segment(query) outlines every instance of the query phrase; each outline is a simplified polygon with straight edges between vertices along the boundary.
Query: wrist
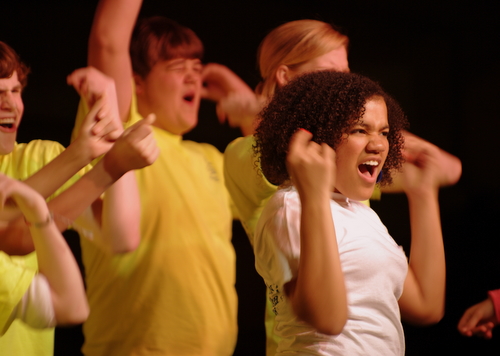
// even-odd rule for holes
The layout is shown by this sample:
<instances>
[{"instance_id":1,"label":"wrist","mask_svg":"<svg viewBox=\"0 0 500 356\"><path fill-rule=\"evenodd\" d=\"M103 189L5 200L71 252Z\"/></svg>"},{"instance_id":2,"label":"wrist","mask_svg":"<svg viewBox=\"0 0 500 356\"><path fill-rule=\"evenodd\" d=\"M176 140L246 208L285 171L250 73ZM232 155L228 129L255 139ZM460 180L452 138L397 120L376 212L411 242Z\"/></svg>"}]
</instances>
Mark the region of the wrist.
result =
<instances>
[{"instance_id":1,"label":"wrist","mask_svg":"<svg viewBox=\"0 0 500 356\"><path fill-rule=\"evenodd\" d=\"M87 151L88 146L83 142L81 138L78 138L70 144L65 150L66 154L70 157L70 161L74 164L79 166L78 170L89 164L92 160L91 154Z\"/></svg>"},{"instance_id":2,"label":"wrist","mask_svg":"<svg viewBox=\"0 0 500 356\"><path fill-rule=\"evenodd\" d=\"M105 172L109 175L110 179L114 182L123 176L126 172L126 170L120 168L119 164L117 164L119 160L113 159L112 155L106 154L102 159L100 162L102 162L102 167Z\"/></svg>"},{"instance_id":3,"label":"wrist","mask_svg":"<svg viewBox=\"0 0 500 356\"><path fill-rule=\"evenodd\" d=\"M36 228L38 229L46 227L50 225L54 220L54 216L52 211L48 211L47 216L44 220L32 221L28 221L24 216L24 220L26 224L30 229L32 228Z\"/></svg>"}]
</instances>

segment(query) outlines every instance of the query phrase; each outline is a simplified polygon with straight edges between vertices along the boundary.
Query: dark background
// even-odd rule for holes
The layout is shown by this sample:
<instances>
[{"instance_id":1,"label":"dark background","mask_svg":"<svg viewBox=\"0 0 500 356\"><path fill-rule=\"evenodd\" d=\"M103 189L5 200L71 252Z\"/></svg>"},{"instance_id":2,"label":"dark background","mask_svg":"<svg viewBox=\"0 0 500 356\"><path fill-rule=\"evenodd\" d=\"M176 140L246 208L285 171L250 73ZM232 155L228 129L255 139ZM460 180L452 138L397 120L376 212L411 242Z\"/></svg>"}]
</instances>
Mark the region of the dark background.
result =
<instances>
[{"instance_id":1,"label":"dark background","mask_svg":"<svg viewBox=\"0 0 500 356\"><path fill-rule=\"evenodd\" d=\"M500 353L500 334L497 329L493 340L462 337L456 330L457 321L467 307L486 298L486 290L500 288L499 233L497 228L500 172L496 160L500 152L499 96L500 58L498 51L500 40L498 1L368 1L269 0L239 1L165 1L145 0L142 15L166 15L193 29L206 45L205 62L217 62L227 65L254 88L259 79L255 58L258 45L269 30L287 21L305 18L312 18L335 23L350 37L350 69L375 79L400 102L411 120L411 131L459 157L463 164L463 174L459 184L442 190L440 195L448 274L446 315L439 324L428 328L415 328L406 325L407 355L476 355ZM66 75L86 63L86 42L97 1L36 1L18 0L1 6L0 39L11 45L32 70L24 97L26 109L18 141L23 142L37 138L49 139L68 144L78 101L76 93L64 83ZM233 240L237 253L237 288L240 299L240 333L236 355L264 355L263 309L264 303L264 285L254 270L252 252L239 223L235 223ZM405 196L385 194L381 201L372 204L396 240L409 251L409 232ZM218 124L212 103L203 102L200 113L200 125L185 138L215 144L221 151L239 132ZM81 341L80 328L57 330L56 355L76 355ZM74 235L66 234L78 254Z\"/></svg>"}]
</instances>

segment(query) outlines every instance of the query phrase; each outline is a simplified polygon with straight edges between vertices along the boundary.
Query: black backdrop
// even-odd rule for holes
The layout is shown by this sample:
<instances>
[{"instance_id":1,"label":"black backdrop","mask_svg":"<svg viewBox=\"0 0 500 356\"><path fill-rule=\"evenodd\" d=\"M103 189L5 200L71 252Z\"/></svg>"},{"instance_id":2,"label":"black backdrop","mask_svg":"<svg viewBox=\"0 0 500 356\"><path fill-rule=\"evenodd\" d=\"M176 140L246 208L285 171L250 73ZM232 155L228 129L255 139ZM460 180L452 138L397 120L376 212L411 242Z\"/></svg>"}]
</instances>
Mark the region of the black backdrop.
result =
<instances>
[{"instance_id":1,"label":"black backdrop","mask_svg":"<svg viewBox=\"0 0 500 356\"><path fill-rule=\"evenodd\" d=\"M146 16L156 14L168 16L195 30L206 46L205 61L226 64L253 87L259 78L255 63L256 47L269 30L286 21L304 18L312 18L335 23L350 37L350 69L375 79L398 100L409 116L412 131L458 156L463 161L463 175L458 185L442 190L440 195L448 274L446 316L437 326L426 328L406 327L407 355L440 355L444 354L477 355L500 352L500 333L491 341L463 338L456 330L456 324L462 312L469 306L485 298L487 289L500 288L499 233L494 222L498 215L499 181L500 170L496 161L499 152L500 132L498 102L500 74L498 48L500 41L500 31L497 26L500 12L498 1L421 1L417 2L353 0L349 1L290 0L216 1L170 1L146 0L141 13ZM85 65L87 37L97 1L19 0L1 6L0 39L10 44L33 70L24 97L26 109L18 141L23 142L36 138L51 139L68 145L78 97L65 83L65 78L72 70ZM237 288L240 299L239 325L240 333L236 355L262 355L265 348L262 323L264 296L263 284L254 271L252 253L239 223L235 223L233 240L237 253ZM409 232L405 196L386 195L372 205L386 224L394 238L408 250ZM200 124L186 138L214 144L221 150L239 133L235 130L218 124L212 103L202 102ZM77 327L57 331L56 355L76 355L82 338ZM65 234L79 254L74 235Z\"/></svg>"}]
</instances>

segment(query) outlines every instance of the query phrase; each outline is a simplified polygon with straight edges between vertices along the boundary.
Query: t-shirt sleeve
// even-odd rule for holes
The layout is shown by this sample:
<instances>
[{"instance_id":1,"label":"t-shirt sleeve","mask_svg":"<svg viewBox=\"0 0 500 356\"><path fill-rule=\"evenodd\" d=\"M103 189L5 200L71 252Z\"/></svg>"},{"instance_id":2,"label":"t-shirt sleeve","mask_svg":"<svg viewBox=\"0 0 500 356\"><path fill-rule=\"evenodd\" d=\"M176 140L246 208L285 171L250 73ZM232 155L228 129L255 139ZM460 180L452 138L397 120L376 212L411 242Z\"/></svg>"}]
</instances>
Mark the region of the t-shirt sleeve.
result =
<instances>
[{"instance_id":1,"label":"t-shirt sleeve","mask_svg":"<svg viewBox=\"0 0 500 356\"><path fill-rule=\"evenodd\" d=\"M272 198L265 209L256 229L254 249L256 262L256 268L258 272L268 284L282 286L297 276L300 256L300 218L301 210L298 195L291 194L291 196L281 196L277 199Z\"/></svg>"},{"instance_id":2,"label":"t-shirt sleeve","mask_svg":"<svg viewBox=\"0 0 500 356\"><path fill-rule=\"evenodd\" d=\"M232 199L241 222L252 244L256 225L264 207L271 196L277 189L277 187L268 182L259 169L256 160L254 156L252 147L255 142L253 136L249 136L236 139L228 145L224 153L224 176L226 186Z\"/></svg>"},{"instance_id":3,"label":"t-shirt sleeve","mask_svg":"<svg viewBox=\"0 0 500 356\"><path fill-rule=\"evenodd\" d=\"M12 316L14 310L28 289L36 273L36 270L14 262L8 255L1 251L0 252L0 335L4 335L13 319Z\"/></svg>"},{"instance_id":4,"label":"t-shirt sleeve","mask_svg":"<svg viewBox=\"0 0 500 356\"><path fill-rule=\"evenodd\" d=\"M33 279L28 289L14 310L12 317L12 319L18 319L30 326L37 329L51 328L56 326L56 320L49 282L45 276L41 274L36 274Z\"/></svg>"}]
</instances>

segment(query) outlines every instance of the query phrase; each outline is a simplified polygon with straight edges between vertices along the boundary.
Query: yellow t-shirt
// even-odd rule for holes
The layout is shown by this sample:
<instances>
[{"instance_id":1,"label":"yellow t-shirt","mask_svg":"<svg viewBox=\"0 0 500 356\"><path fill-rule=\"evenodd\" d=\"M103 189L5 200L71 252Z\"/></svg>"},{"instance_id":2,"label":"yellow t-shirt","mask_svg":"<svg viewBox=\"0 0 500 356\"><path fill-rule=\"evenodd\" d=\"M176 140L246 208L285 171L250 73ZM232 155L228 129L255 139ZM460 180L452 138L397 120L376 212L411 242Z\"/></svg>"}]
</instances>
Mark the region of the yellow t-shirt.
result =
<instances>
[{"instance_id":1,"label":"yellow t-shirt","mask_svg":"<svg viewBox=\"0 0 500 356\"><path fill-rule=\"evenodd\" d=\"M141 198L141 243L135 252L121 255L111 255L85 239L81 239L83 260L86 271L87 292L91 313L84 325L85 343L82 350L88 356L166 355L220 356L232 355L236 343L237 327L237 298L235 288L235 254L231 242L232 220L229 195L224 185L222 169L222 154L213 146L184 140L180 137L157 128L152 128L161 153L155 164L135 172ZM141 119L133 102L129 125ZM77 123L81 122L84 112L80 110Z\"/></svg>"},{"instance_id":2,"label":"yellow t-shirt","mask_svg":"<svg viewBox=\"0 0 500 356\"><path fill-rule=\"evenodd\" d=\"M25 265L24 260L19 260L18 258L9 256L2 251L0 251L0 337L7 331L10 325L8 322L13 309L16 307L27 290L36 272L36 268L31 268Z\"/></svg>"},{"instance_id":3,"label":"yellow t-shirt","mask_svg":"<svg viewBox=\"0 0 500 356\"><path fill-rule=\"evenodd\" d=\"M0 155L0 172L15 179L24 180L31 176L57 156L64 150L63 146L57 142L41 140L35 140L25 144L16 144L12 152L7 155ZM42 330L32 328L16 319L0 339L0 356L25 355L52 356L54 348L54 328ZM30 282L37 268L37 262L35 252L25 256L16 256L12 258L16 265L26 269L26 274L20 275L19 284L13 292L18 302L28 287L27 277L31 275ZM54 194L51 198L66 189L78 179L84 171L83 169L78 175L76 175ZM3 273L11 273L2 267L1 273L2 283L13 276L6 277ZM11 313L3 307L3 297L0 301L2 305L1 317L3 318L5 313ZM12 299L9 305L13 306L17 304L11 305L16 301Z\"/></svg>"}]
</instances>

